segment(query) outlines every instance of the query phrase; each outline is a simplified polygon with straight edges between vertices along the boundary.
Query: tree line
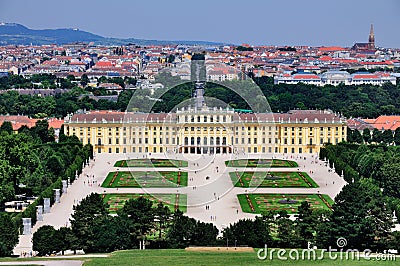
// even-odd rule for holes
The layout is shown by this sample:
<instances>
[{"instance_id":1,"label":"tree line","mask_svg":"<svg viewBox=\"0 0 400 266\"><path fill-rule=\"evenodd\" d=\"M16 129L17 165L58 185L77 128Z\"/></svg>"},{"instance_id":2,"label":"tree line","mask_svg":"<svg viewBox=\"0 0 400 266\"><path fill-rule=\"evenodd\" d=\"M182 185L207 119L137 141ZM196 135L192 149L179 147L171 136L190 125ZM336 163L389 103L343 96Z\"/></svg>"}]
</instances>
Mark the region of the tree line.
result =
<instances>
[{"instance_id":1,"label":"tree line","mask_svg":"<svg viewBox=\"0 0 400 266\"><path fill-rule=\"evenodd\" d=\"M344 179L349 183L343 190L348 192L346 197L335 199L335 205L343 203L355 205L348 207L344 214L354 217L355 213L364 218L363 224L364 230L368 230L382 226L381 228L387 228L390 224L389 220L400 218L400 195L399 191L400 181L400 147L387 145L339 143L338 145L327 145L320 150L319 158L329 160L329 165L334 168L339 175L343 174ZM359 195L367 193L364 204L369 208L359 205ZM393 238L398 235L395 234L390 236L382 236L382 238ZM377 215L375 221L367 219L373 218L370 215ZM350 218L342 216L343 222ZM376 238L380 238L381 236L377 233ZM358 236L365 236L366 234L359 234ZM353 227L357 227L354 222Z\"/></svg>"},{"instance_id":2,"label":"tree line","mask_svg":"<svg viewBox=\"0 0 400 266\"><path fill-rule=\"evenodd\" d=\"M13 132L12 124L6 120L0 127L0 209L4 212L4 202L16 200L18 195L26 197L38 197L23 212L7 213L2 212L0 220L0 228L4 228L4 234L0 234L0 255L9 255L13 246L18 242L18 233L22 227L22 218L31 218L33 225L36 221L36 205L43 205L43 198L50 198L52 205L54 202L54 193L53 189L61 189L63 180L69 179L73 182L77 173L80 174L82 171L83 164L93 157L93 150L91 145L83 145L76 136L71 137L60 134L59 142L55 142L54 137L54 130L50 128L46 120L39 120L34 127L22 126L18 131L18 135ZM16 238L7 236L10 232L16 233Z\"/></svg>"},{"instance_id":3,"label":"tree line","mask_svg":"<svg viewBox=\"0 0 400 266\"><path fill-rule=\"evenodd\" d=\"M348 128L347 133L347 142L351 143L364 144L373 144L396 145L400 145L400 127L393 131L391 129L381 130L374 128L372 131L368 128L363 129L362 133L357 129L353 129Z\"/></svg>"},{"instance_id":4,"label":"tree line","mask_svg":"<svg viewBox=\"0 0 400 266\"><path fill-rule=\"evenodd\" d=\"M210 223L204 223L188 217L178 210L173 212L161 202L156 204L152 201L143 197L134 198L126 201L123 208L118 211L116 215L109 215L107 205L100 194L92 193L75 206L71 221L71 227L64 227L56 230L51 226L43 226L36 231L33 236L33 250L37 251L42 255L68 250L78 250L82 249L86 252L111 252L115 250L138 248L143 244L150 248L183 248L189 245L211 245L216 243L218 229Z\"/></svg>"},{"instance_id":5,"label":"tree line","mask_svg":"<svg viewBox=\"0 0 400 266\"><path fill-rule=\"evenodd\" d=\"M227 104L232 108L243 109L254 109L255 104L252 102L257 96L254 92L253 87L257 85L261 90L261 96L265 96L269 106L264 106L253 111L257 112L261 111L284 112L295 109L328 109L341 114L347 117L355 117L374 118L380 115L392 115L400 113L400 85L394 85L388 82L382 86L368 85L350 85L339 84L338 86L328 85L322 86L309 85L301 83L295 84L273 84L273 79L269 77L253 77L254 82L245 81L228 81L217 83L207 82L204 96L218 99ZM154 112L169 112L175 108L180 103L191 98L193 94L194 83L189 82L177 81L178 77L170 77L165 73L160 73L156 81L166 85L166 89L171 88L160 97L163 101L154 103ZM143 90L142 94L151 95L150 91Z\"/></svg>"},{"instance_id":6,"label":"tree line","mask_svg":"<svg viewBox=\"0 0 400 266\"><path fill-rule=\"evenodd\" d=\"M217 98L234 108L243 109L250 109L249 103L255 96L247 88L258 85L269 104L272 112L286 112L292 109L330 109L347 117L357 117L372 118L381 115L391 115L400 113L400 86L387 83L382 86L368 85L348 85L340 84L336 86L328 85L322 86L309 85L301 83L295 84L273 84L273 79L269 77L253 77L254 83L246 81L225 81L220 85L210 82L206 84L205 96ZM48 74L32 75L28 81L21 76L14 75L0 78L0 88L23 87L30 88L24 85L39 80L43 83L60 84L62 88L72 88L71 92L55 96L43 97L24 95L20 95L16 92L7 92L0 95L0 113L33 115L42 114L49 116L63 117L68 113L73 113L80 109L90 110L94 109L105 110L103 109L126 110L134 92L127 90L119 94L117 102L102 99L97 101L86 96L87 91L99 95L104 95L108 93L100 89L85 87L89 81L85 73L79 81L72 76L64 79L57 78L53 75ZM161 102L153 102L154 107L151 111L158 112L170 112L180 103L193 97L193 83L185 83L178 77L174 77L167 73L162 72L156 77L156 82L161 82L167 88L173 89L162 94ZM136 84L136 80L128 78L123 79L119 77L111 78L101 77L98 82L113 82L119 84L124 88L126 84ZM146 100L143 96L152 97L152 91L148 89L141 89L138 94L139 100ZM230 87L240 87L244 98L236 94L237 90L231 91ZM265 105L262 110L270 110ZM80 83L85 89L76 86Z\"/></svg>"},{"instance_id":7,"label":"tree line","mask_svg":"<svg viewBox=\"0 0 400 266\"><path fill-rule=\"evenodd\" d=\"M19 115L25 115L38 118L53 117L64 118L67 114L76 112L78 110L113 110L126 109L133 92L128 90L121 92L116 102L104 99L95 100L89 97L83 89L77 87L68 92L57 94L54 96L48 96L44 97L36 95L26 95L20 94L16 91L8 91L0 94L0 114Z\"/></svg>"},{"instance_id":8,"label":"tree line","mask_svg":"<svg viewBox=\"0 0 400 266\"><path fill-rule=\"evenodd\" d=\"M71 227L64 227L57 230L47 225L40 228L33 234L33 249L43 255L70 250L78 250L82 249L86 252L111 252L116 250L140 248L143 243L148 248L184 248L190 245L205 246L240 246L263 247L266 243L269 247L292 248L309 248L315 245L319 248L337 248L337 239L344 237L347 241L346 249L370 249L374 251L382 251L389 248L396 248L400 243L400 234L389 231L393 224L390 209L386 207L384 198L378 187L373 185L369 179L364 179L352 184L346 185L341 193L337 197L337 202L332 206L332 211L322 210L312 210L308 201L302 202L294 219L290 217L286 211L269 211L253 219L241 219L223 229L220 235L218 230L213 224L197 221L184 215L179 211L172 212L161 202L157 204L143 197L128 200L115 216L109 215L107 210L108 206L103 200L102 196L94 193L83 199L81 203L74 207L74 213L71 220Z\"/></svg>"}]
</instances>

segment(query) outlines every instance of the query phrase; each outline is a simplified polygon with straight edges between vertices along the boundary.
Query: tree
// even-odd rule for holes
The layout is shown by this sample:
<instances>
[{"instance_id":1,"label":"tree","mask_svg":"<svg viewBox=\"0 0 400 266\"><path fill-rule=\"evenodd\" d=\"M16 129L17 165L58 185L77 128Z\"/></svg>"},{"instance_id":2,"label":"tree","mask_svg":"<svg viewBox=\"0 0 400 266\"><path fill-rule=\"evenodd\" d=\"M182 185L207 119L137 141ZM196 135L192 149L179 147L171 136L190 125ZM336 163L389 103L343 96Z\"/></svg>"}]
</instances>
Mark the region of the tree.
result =
<instances>
[{"instance_id":1,"label":"tree","mask_svg":"<svg viewBox=\"0 0 400 266\"><path fill-rule=\"evenodd\" d=\"M399 127L397 128L396 129L394 135L394 141L396 145L400 145L400 127Z\"/></svg>"},{"instance_id":2,"label":"tree","mask_svg":"<svg viewBox=\"0 0 400 266\"><path fill-rule=\"evenodd\" d=\"M384 194L390 196L397 198L400 198L400 189L399 191L400 183L400 163L398 162L387 162L380 168L380 172L382 180L382 186L384 189Z\"/></svg>"},{"instance_id":3,"label":"tree","mask_svg":"<svg viewBox=\"0 0 400 266\"><path fill-rule=\"evenodd\" d=\"M298 242L299 238L295 229L294 222L290 220L288 215L286 211L279 211L276 221L278 235L277 233L277 245L281 247L288 247L286 248L294 247L298 247Z\"/></svg>"},{"instance_id":4,"label":"tree","mask_svg":"<svg viewBox=\"0 0 400 266\"><path fill-rule=\"evenodd\" d=\"M219 230L211 223L206 223L198 221L196 221L196 223L193 237L192 238L191 244L199 246L215 245L216 244L216 240Z\"/></svg>"},{"instance_id":5,"label":"tree","mask_svg":"<svg viewBox=\"0 0 400 266\"><path fill-rule=\"evenodd\" d=\"M171 54L168 56L168 58L167 62L169 63L173 63L175 60L175 55Z\"/></svg>"},{"instance_id":6,"label":"tree","mask_svg":"<svg viewBox=\"0 0 400 266\"><path fill-rule=\"evenodd\" d=\"M83 74L81 77L80 84L84 87L88 86L87 85L90 81L87 75L88 74Z\"/></svg>"},{"instance_id":7,"label":"tree","mask_svg":"<svg viewBox=\"0 0 400 266\"><path fill-rule=\"evenodd\" d=\"M122 216L129 221L131 233L138 241L146 239L146 235L154 226L154 211L152 207L153 203L152 201L143 197L140 197L126 201L123 207L118 215Z\"/></svg>"},{"instance_id":8,"label":"tree","mask_svg":"<svg viewBox=\"0 0 400 266\"><path fill-rule=\"evenodd\" d=\"M196 225L196 221L192 218L183 215L182 211L176 210L173 216L172 223L167 232L166 238L171 248L184 248L188 246L192 240L195 230Z\"/></svg>"},{"instance_id":9,"label":"tree","mask_svg":"<svg viewBox=\"0 0 400 266\"><path fill-rule=\"evenodd\" d=\"M299 207L298 208L298 216L296 222L296 226L298 233L300 237L301 245L303 248L307 248L309 242L314 242L315 224L315 218L311 209L310 205L307 201L303 201Z\"/></svg>"},{"instance_id":10,"label":"tree","mask_svg":"<svg viewBox=\"0 0 400 266\"><path fill-rule=\"evenodd\" d=\"M47 160L46 165L47 169L51 171L54 175L58 176L62 173L64 172L65 165L60 157L56 155L53 155Z\"/></svg>"},{"instance_id":11,"label":"tree","mask_svg":"<svg viewBox=\"0 0 400 266\"><path fill-rule=\"evenodd\" d=\"M94 242L94 234L93 229L94 225L94 221L96 217L108 215L108 210L107 212L108 205L105 203L100 195L96 193L93 193L88 196L82 200L80 204L74 207L74 213L72 214L71 225L72 231L74 235L78 240L78 246L86 251L93 251L95 243Z\"/></svg>"},{"instance_id":12,"label":"tree","mask_svg":"<svg viewBox=\"0 0 400 266\"><path fill-rule=\"evenodd\" d=\"M1 124L0 128L0 132L8 132L6 133L11 134L13 133L13 129L12 125L10 121L5 121Z\"/></svg>"},{"instance_id":13,"label":"tree","mask_svg":"<svg viewBox=\"0 0 400 266\"><path fill-rule=\"evenodd\" d=\"M388 145L391 145L393 143L394 139L393 133L392 130L388 129L386 129L382 134L382 141Z\"/></svg>"},{"instance_id":14,"label":"tree","mask_svg":"<svg viewBox=\"0 0 400 266\"><path fill-rule=\"evenodd\" d=\"M36 122L35 127L32 129L35 134L40 138L43 143L51 142L54 141L54 130L50 130L49 127L48 121L44 120L40 120Z\"/></svg>"},{"instance_id":15,"label":"tree","mask_svg":"<svg viewBox=\"0 0 400 266\"><path fill-rule=\"evenodd\" d=\"M360 132L360 131L356 129L354 130L353 131L353 135L352 133L353 141L354 142L360 144L364 143L363 142L363 137Z\"/></svg>"},{"instance_id":16,"label":"tree","mask_svg":"<svg viewBox=\"0 0 400 266\"><path fill-rule=\"evenodd\" d=\"M131 246L129 225L127 221L118 216L103 215L95 217L92 227L93 245L93 251L98 252L111 252L116 250L129 249Z\"/></svg>"},{"instance_id":17,"label":"tree","mask_svg":"<svg viewBox=\"0 0 400 266\"><path fill-rule=\"evenodd\" d=\"M163 234L162 236L163 231L165 231L172 217L172 215L170 209L161 202L159 202L157 206L154 210L155 220L157 223L156 229L158 230L158 234L159 240L163 240Z\"/></svg>"},{"instance_id":18,"label":"tree","mask_svg":"<svg viewBox=\"0 0 400 266\"><path fill-rule=\"evenodd\" d=\"M382 132L379 130L375 128L373 131L372 136L372 141L379 144L380 143L381 143L383 139L382 136Z\"/></svg>"},{"instance_id":19,"label":"tree","mask_svg":"<svg viewBox=\"0 0 400 266\"><path fill-rule=\"evenodd\" d=\"M390 234L390 230L392 225L392 214L387 205L386 200L383 196L381 190L374 183L372 179L360 179L362 180L347 184L336 197L331 218L329 222L330 232L330 237L329 244L332 246L336 245L336 240L341 237L347 238L347 248L363 250L363 249L382 250L388 242Z\"/></svg>"},{"instance_id":20,"label":"tree","mask_svg":"<svg viewBox=\"0 0 400 266\"><path fill-rule=\"evenodd\" d=\"M41 256L54 253L56 251L55 249L57 245L56 242L57 240L56 235L56 231L53 226L47 225L45 225L41 227L33 234L32 240L33 246L33 250L38 252Z\"/></svg>"},{"instance_id":21,"label":"tree","mask_svg":"<svg viewBox=\"0 0 400 266\"><path fill-rule=\"evenodd\" d=\"M236 241L238 245L246 245L254 247L262 247L266 244L271 243L271 239L268 225L265 220L261 217L256 217L255 220L246 219L242 219L235 223L231 225L223 231L223 239L228 242L234 243Z\"/></svg>"},{"instance_id":22,"label":"tree","mask_svg":"<svg viewBox=\"0 0 400 266\"><path fill-rule=\"evenodd\" d=\"M77 240L74 237L74 236L70 227L61 227L55 232L54 237L56 240L57 251L61 251L63 256L66 250L73 249L74 245L73 243Z\"/></svg>"},{"instance_id":23,"label":"tree","mask_svg":"<svg viewBox=\"0 0 400 266\"><path fill-rule=\"evenodd\" d=\"M367 128L366 127L363 131L362 137L363 137L365 143L370 143L371 141L371 133L369 129Z\"/></svg>"},{"instance_id":24,"label":"tree","mask_svg":"<svg viewBox=\"0 0 400 266\"><path fill-rule=\"evenodd\" d=\"M0 257L9 256L13 253L13 249L18 242L18 228L13 222L8 214L4 213L0 213Z\"/></svg>"}]
</instances>

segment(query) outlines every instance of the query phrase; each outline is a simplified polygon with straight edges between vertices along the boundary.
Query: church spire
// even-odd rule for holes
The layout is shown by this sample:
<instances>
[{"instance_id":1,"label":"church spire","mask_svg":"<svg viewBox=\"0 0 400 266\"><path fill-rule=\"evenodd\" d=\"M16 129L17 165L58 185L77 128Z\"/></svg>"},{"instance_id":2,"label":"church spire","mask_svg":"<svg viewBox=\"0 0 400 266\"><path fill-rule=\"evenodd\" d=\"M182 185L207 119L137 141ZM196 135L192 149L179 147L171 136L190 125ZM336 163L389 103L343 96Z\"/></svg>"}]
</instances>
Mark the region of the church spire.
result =
<instances>
[{"instance_id":1,"label":"church spire","mask_svg":"<svg viewBox=\"0 0 400 266\"><path fill-rule=\"evenodd\" d=\"M373 24L371 24L369 37L368 41L369 45L369 49L375 49L375 40L374 33Z\"/></svg>"}]
</instances>

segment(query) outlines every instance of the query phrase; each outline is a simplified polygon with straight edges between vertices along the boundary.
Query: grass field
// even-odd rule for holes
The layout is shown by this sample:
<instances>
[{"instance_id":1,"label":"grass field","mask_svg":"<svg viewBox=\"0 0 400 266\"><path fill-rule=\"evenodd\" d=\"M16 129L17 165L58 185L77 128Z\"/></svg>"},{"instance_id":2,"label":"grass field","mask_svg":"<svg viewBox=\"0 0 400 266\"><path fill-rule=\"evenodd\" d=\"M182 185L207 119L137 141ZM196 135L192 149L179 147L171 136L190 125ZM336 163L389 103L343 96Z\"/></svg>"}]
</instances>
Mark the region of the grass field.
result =
<instances>
[{"instance_id":1,"label":"grass field","mask_svg":"<svg viewBox=\"0 0 400 266\"><path fill-rule=\"evenodd\" d=\"M123 207L124 203L128 200L132 198L137 198L141 196L151 200L156 204L161 201L165 205L169 207L171 211L175 211L177 209L181 210L182 212L186 212L187 208L187 194L151 194L153 195L147 194L124 194L103 194L103 198L105 202L109 204L109 213L116 213L117 210Z\"/></svg>"},{"instance_id":2,"label":"grass field","mask_svg":"<svg viewBox=\"0 0 400 266\"><path fill-rule=\"evenodd\" d=\"M359 261L355 260L349 260L341 259L331 260L326 252L323 260L293 260L289 258L289 249L284 256L289 260L279 260L276 251L273 254L272 259L260 260L257 257L256 249L255 252L217 252L174 250L163 250L130 250L113 252L109 258L96 258L86 259L85 266L132 265L152 265L156 266L173 265L184 265L182 266L195 265L205 266L214 265L266 265L278 266L295 265L306 266L310 265L327 266L329 265L340 266L364 265L389 266L399 265L397 261L384 261L366 260L360 257ZM317 250L316 254L319 258L321 251ZM334 254L340 259L340 254L336 253ZM301 257L301 249L299 252ZM341 257L345 258L345 254Z\"/></svg>"},{"instance_id":3,"label":"grass field","mask_svg":"<svg viewBox=\"0 0 400 266\"><path fill-rule=\"evenodd\" d=\"M123 171L121 172L110 172L102 183L102 187L110 188L114 188L147 187L168 187L187 186L188 180L188 172L181 172L163 171L159 172L155 171Z\"/></svg>"},{"instance_id":4,"label":"grass field","mask_svg":"<svg viewBox=\"0 0 400 266\"><path fill-rule=\"evenodd\" d=\"M321 260L321 250L316 250L316 260L308 260L306 254L305 259L301 259L302 250L298 250L300 260L295 260L297 253L292 253L293 260L289 255L290 250L286 250L284 254L279 254L288 260L282 260L278 259L277 250L273 251L269 247L266 260L262 260L258 259L257 254L258 248L253 252L220 252L198 251L187 251L183 249L164 249L128 250L118 251L108 254L111 256L104 258L77 258L71 257L71 259L84 261L84 266L103 266L116 265L121 266L140 265L169 266L167 265L178 266L187 266L191 265L208 266L243 265L247 266L258 265L283 266L292 265L306 266L310 265L327 266L395 266L399 265L400 258L392 258L384 260L377 260L374 258L367 260L363 258L355 259L346 259L346 254L335 252L331 252L331 257L337 256L335 260L329 258L329 254L326 252ZM0 258L0 262L16 262L21 263L24 261L35 262L33 261L54 260L44 257L39 257L30 259L22 259ZM268 255L272 253L272 259Z\"/></svg>"},{"instance_id":5,"label":"grass field","mask_svg":"<svg viewBox=\"0 0 400 266\"><path fill-rule=\"evenodd\" d=\"M286 210L289 214L293 214L297 213L298 208L303 201L308 201L308 202L313 210L322 209L330 210L333 203L334 203L332 199L327 195L315 194L237 194L243 212L259 214L268 210Z\"/></svg>"},{"instance_id":6,"label":"grass field","mask_svg":"<svg viewBox=\"0 0 400 266\"><path fill-rule=\"evenodd\" d=\"M303 187L310 188L314 188L319 187L314 181L307 173L303 172L230 172L229 174L232 181L235 187L266 187L287 188L294 187L299 188Z\"/></svg>"},{"instance_id":7,"label":"grass field","mask_svg":"<svg viewBox=\"0 0 400 266\"><path fill-rule=\"evenodd\" d=\"M114 165L114 167L177 167L175 168L183 167L187 167L189 162L181 160L163 159L156 159L152 158L154 159L137 159L123 160L117 161Z\"/></svg>"},{"instance_id":8,"label":"grass field","mask_svg":"<svg viewBox=\"0 0 400 266\"><path fill-rule=\"evenodd\" d=\"M295 161L276 159L241 159L237 160L233 160L225 161L226 166L229 167L257 167L266 168L273 167L277 168L284 167L298 167L298 165Z\"/></svg>"}]
</instances>

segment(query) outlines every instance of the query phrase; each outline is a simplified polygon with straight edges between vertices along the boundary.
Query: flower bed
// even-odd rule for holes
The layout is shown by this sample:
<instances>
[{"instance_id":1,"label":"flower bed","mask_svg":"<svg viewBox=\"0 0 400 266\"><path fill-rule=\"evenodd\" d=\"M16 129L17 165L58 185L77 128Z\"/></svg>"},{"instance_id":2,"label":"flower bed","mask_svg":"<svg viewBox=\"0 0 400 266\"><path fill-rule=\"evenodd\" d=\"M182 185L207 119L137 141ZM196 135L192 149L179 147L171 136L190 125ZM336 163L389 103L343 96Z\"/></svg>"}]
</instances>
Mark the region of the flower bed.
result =
<instances>
[{"instance_id":1,"label":"flower bed","mask_svg":"<svg viewBox=\"0 0 400 266\"><path fill-rule=\"evenodd\" d=\"M307 173L303 172L240 172L229 172L230 176L234 186L239 187L277 187L281 188L290 187L304 187L308 188L309 187L314 188L318 187L318 186Z\"/></svg>"},{"instance_id":2,"label":"flower bed","mask_svg":"<svg viewBox=\"0 0 400 266\"><path fill-rule=\"evenodd\" d=\"M188 178L188 173L180 171L176 172L170 171L130 171L132 172L125 171L120 172L110 172L106 178L103 182L102 187L116 188L117 187L168 187L187 186Z\"/></svg>"},{"instance_id":3,"label":"flower bed","mask_svg":"<svg viewBox=\"0 0 400 266\"><path fill-rule=\"evenodd\" d=\"M306 201L310 204L312 210L316 210L321 209L330 210L333 203L333 201L328 195L314 194L239 194L238 197L241 207L244 212L259 214L263 213L267 211L273 211L286 210L289 214L293 214L297 213L298 208L301 204L301 202Z\"/></svg>"}]
</instances>

